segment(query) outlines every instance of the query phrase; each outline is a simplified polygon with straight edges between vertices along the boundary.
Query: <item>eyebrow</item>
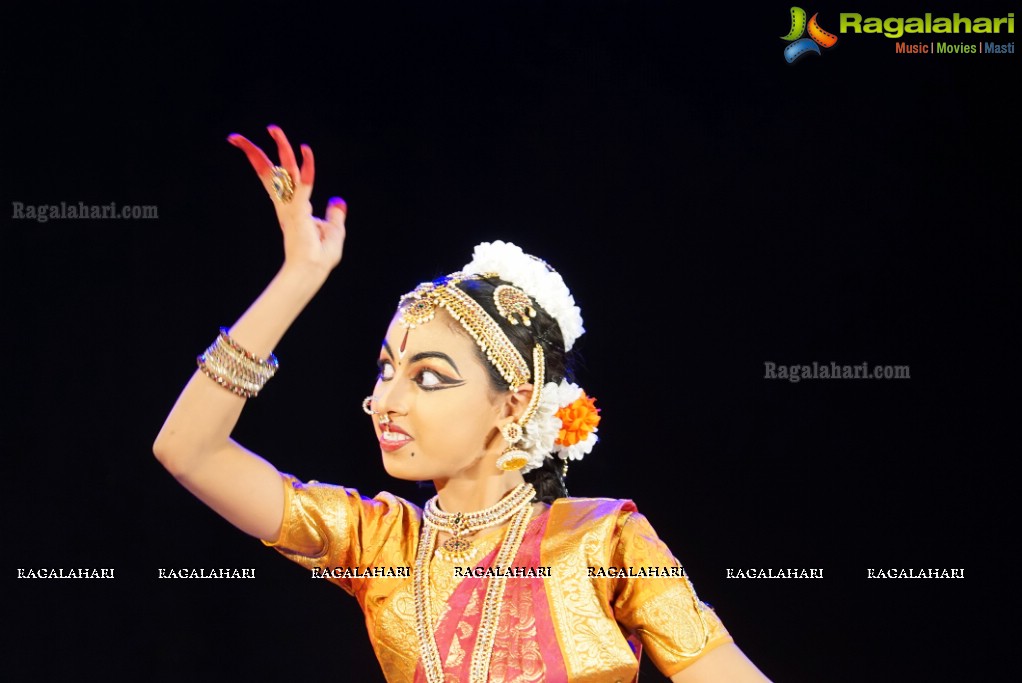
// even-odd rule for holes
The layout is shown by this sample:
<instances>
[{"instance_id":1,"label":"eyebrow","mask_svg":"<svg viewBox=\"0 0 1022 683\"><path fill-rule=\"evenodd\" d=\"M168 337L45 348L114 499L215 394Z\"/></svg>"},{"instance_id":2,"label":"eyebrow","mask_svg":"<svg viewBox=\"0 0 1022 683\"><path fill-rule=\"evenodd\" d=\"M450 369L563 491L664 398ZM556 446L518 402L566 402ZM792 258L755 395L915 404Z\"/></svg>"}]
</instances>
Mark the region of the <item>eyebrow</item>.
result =
<instances>
[{"instance_id":1,"label":"eyebrow","mask_svg":"<svg viewBox=\"0 0 1022 683\"><path fill-rule=\"evenodd\" d=\"M445 353L434 351L425 351L413 355L408 361L412 363L431 358L439 359L447 363L460 375L460 370L457 365L451 357ZM393 358L394 354L387 341L385 339L382 345L386 352Z\"/></svg>"},{"instance_id":2,"label":"eyebrow","mask_svg":"<svg viewBox=\"0 0 1022 683\"><path fill-rule=\"evenodd\" d=\"M426 351L415 354L410 358L410 362L414 363L426 359L433 358L441 360L447 363L460 375L460 371L451 357L444 353L432 351Z\"/></svg>"}]
</instances>

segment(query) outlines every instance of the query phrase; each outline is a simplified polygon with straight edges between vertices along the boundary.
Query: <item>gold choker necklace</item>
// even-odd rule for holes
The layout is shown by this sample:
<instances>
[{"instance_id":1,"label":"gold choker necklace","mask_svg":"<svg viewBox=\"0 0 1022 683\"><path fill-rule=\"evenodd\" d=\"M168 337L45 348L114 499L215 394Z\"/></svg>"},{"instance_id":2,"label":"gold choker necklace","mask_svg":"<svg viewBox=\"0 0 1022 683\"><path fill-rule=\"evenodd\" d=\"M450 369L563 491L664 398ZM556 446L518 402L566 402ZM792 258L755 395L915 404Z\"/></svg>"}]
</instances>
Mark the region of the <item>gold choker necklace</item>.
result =
<instances>
[{"instance_id":1,"label":"gold choker necklace","mask_svg":"<svg viewBox=\"0 0 1022 683\"><path fill-rule=\"evenodd\" d=\"M496 566L507 567L512 565L520 548L532 513L531 504L535 491L531 484L523 484L491 508L473 513L445 513L436 508L436 496L428 502L423 512L429 511L429 518L425 515L414 567L414 599L416 615L416 631L420 647L420 655L428 683L445 683L443 664L436 641L432 620L429 575L430 552L436 544L439 526L429 520L436 513L440 513L433 519L443 524L451 523L451 529L473 527L477 530L511 519L495 559ZM488 670L504 593L506 576L489 577L483 602L479 626L472 654L469 683L485 683L488 679ZM453 527L453 519L460 515L459 527ZM483 519L490 520L488 524L481 526Z\"/></svg>"},{"instance_id":2,"label":"gold choker necklace","mask_svg":"<svg viewBox=\"0 0 1022 683\"><path fill-rule=\"evenodd\" d=\"M455 513L445 512L439 509L437 495L430 499L424 506L424 520L427 525L451 535L441 546L436 549L436 554L449 562L461 564L473 561L478 553L478 549L466 537L486 528L503 523L512 517L523 505L527 505L535 495L535 489L531 484L523 483L514 489L494 505L479 511L465 513L459 512Z\"/></svg>"}]
</instances>

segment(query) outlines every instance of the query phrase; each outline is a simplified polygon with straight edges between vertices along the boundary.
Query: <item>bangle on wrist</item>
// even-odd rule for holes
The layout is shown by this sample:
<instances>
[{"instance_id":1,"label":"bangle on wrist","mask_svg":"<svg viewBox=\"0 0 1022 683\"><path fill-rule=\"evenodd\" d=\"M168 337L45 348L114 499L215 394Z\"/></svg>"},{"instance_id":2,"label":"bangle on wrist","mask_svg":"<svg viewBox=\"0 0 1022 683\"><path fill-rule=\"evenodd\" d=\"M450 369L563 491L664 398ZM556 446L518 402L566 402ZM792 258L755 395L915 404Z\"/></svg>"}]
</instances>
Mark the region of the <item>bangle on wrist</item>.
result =
<instances>
[{"instance_id":1,"label":"bangle on wrist","mask_svg":"<svg viewBox=\"0 0 1022 683\"><path fill-rule=\"evenodd\" d=\"M220 334L207 350L197 357L197 365L205 375L226 389L237 395L247 399L256 397L265 385L275 374L279 366L277 358L271 353L268 360L246 350L231 337L226 328L220 328Z\"/></svg>"}]
</instances>

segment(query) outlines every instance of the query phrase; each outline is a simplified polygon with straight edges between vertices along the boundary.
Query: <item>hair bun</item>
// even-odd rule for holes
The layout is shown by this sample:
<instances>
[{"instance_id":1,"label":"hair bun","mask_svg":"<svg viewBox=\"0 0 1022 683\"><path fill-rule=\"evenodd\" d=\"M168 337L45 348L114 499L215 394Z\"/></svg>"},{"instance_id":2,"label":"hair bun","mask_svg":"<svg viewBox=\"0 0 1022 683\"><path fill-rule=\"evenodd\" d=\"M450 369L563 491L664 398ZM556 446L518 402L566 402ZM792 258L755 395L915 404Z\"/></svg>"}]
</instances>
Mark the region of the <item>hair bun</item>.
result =
<instances>
[{"instance_id":1,"label":"hair bun","mask_svg":"<svg viewBox=\"0 0 1022 683\"><path fill-rule=\"evenodd\" d=\"M502 279L513 284L527 293L557 322L563 337L566 351L570 351L576 341L584 332L583 322L579 308L560 274L542 260L526 253L518 246L507 241L482 242L475 247L472 260L462 268L462 272L477 274L494 272Z\"/></svg>"}]
</instances>

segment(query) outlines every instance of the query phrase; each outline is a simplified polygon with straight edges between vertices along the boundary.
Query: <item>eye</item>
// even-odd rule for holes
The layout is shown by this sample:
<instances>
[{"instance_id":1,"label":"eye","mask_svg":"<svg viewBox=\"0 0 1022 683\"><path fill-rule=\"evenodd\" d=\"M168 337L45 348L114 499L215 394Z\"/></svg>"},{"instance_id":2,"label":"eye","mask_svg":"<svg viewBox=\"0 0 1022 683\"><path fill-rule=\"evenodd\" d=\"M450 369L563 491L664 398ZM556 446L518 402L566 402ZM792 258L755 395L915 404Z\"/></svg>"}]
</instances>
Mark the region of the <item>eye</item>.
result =
<instances>
[{"instance_id":1,"label":"eye","mask_svg":"<svg viewBox=\"0 0 1022 683\"><path fill-rule=\"evenodd\" d=\"M381 360L378 362L379 374L379 380L386 381L392 379L394 375L394 369L391 363L385 360Z\"/></svg>"},{"instance_id":2,"label":"eye","mask_svg":"<svg viewBox=\"0 0 1022 683\"><path fill-rule=\"evenodd\" d=\"M424 388L436 388L446 383L442 377L431 370L426 369L421 371L417 379L420 386Z\"/></svg>"},{"instance_id":3,"label":"eye","mask_svg":"<svg viewBox=\"0 0 1022 683\"><path fill-rule=\"evenodd\" d=\"M426 368L424 368L415 376L415 381L422 390L427 391L434 391L452 387L459 386L465 382L461 380L449 377L437 371Z\"/></svg>"}]
</instances>

